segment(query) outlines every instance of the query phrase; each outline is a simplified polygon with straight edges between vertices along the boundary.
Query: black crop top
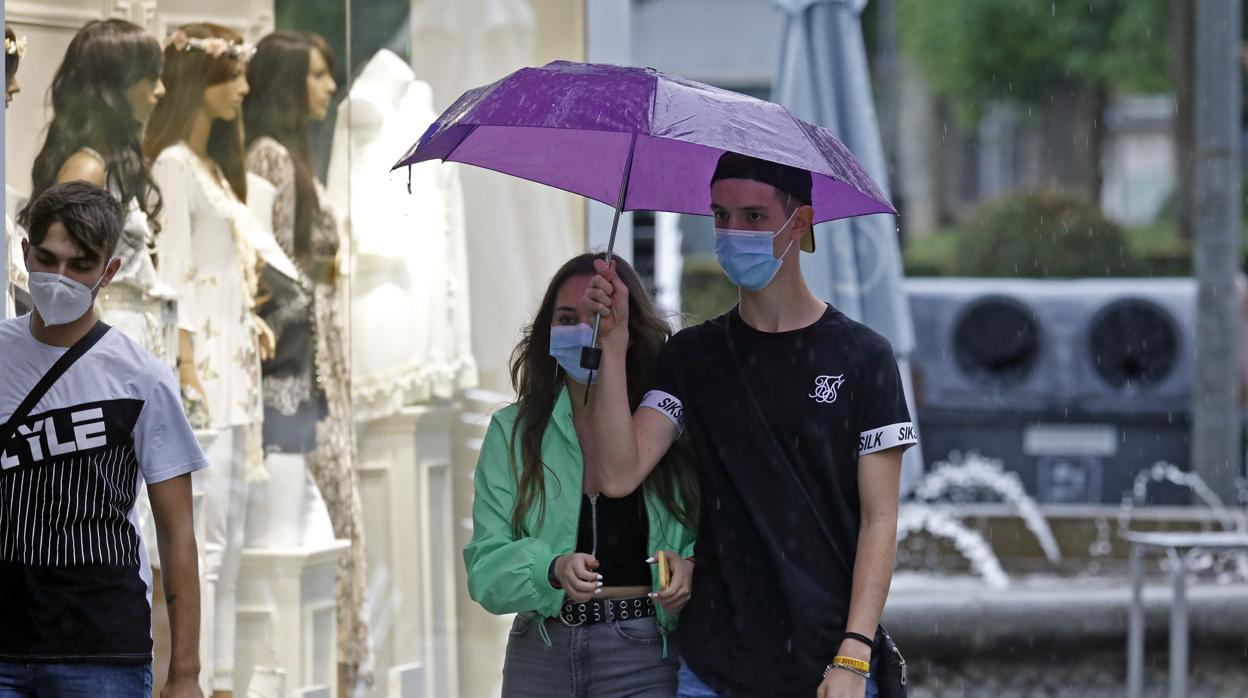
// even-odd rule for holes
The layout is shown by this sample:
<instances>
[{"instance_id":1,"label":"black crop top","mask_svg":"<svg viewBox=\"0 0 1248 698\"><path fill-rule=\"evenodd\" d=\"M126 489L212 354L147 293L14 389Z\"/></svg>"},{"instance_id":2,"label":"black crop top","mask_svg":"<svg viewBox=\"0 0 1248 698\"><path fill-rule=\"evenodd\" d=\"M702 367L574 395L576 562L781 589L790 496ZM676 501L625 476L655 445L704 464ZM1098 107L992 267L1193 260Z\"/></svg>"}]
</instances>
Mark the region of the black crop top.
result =
<instances>
[{"instance_id":1,"label":"black crop top","mask_svg":"<svg viewBox=\"0 0 1248 698\"><path fill-rule=\"evenodd\" d=\"M602 575L604 586L652 586L650 565L644 561L654 553L648 550L649 528L645 500L640 488L626 497L614 499L601 495L583 495L580 514L576 552L593 554L599 563L597 573Z\"/></svg>"}]
</instances>

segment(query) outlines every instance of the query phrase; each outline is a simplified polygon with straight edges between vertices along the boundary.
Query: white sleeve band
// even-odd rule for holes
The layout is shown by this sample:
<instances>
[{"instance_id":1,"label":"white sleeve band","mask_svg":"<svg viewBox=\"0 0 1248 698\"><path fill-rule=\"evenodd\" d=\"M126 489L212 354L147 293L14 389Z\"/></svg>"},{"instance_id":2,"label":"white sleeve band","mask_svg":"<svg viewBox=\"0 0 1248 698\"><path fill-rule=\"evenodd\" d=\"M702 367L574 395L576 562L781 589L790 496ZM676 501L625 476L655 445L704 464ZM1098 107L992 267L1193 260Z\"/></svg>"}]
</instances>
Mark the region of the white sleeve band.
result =
<instances>
[{"instance_id":1,"label":"white sleeve band","mask_svg":"<svg viewBox=\"0 0 1248 698\"><path fill-rule=\"evenodd\" d=\"M663 391L651 390L646 394L641 402L640 407L653 409L661 413L673 422L677 429L678 434L683 433L685 422L683 403L677 398Z\"/></svg>"},{"instance_id":2,"label":"white sleeve band","mask_svg":"<svg viewBox=\"0 0 1248 698\"><path fill-rule=\"evenodd\" d=\"M916 430L911 422L904 422L881 427L873 430L861 433L859 439L858 453L860 456L885 450L900 446L916 444L918 440Z\"/></svg>"}]
</instances>

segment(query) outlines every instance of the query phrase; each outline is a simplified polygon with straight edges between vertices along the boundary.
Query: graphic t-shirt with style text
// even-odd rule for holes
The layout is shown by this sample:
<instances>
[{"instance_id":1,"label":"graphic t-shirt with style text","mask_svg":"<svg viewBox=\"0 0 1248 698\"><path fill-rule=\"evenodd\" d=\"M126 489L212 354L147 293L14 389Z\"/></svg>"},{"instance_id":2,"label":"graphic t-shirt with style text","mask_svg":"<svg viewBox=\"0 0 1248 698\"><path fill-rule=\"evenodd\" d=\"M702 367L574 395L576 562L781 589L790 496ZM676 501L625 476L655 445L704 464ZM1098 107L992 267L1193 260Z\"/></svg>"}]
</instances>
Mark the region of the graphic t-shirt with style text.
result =
<instances>
[{"instance_id":1,"label":"graphic t-shirt with style text","mask_svg":"<svg viewBox=\"0 0 1248 698\"><path fill-rule=\"evenodd\" d=\"M134 503L142 483L155 484L205 467L207 463L182 409L178 387L172 370L116 329L109 331L53 384L6 445L0 444L0 620L0 661L148 663L152 658L151 623L151 574ZM6 422L36 383L67 349L41 344L29 332L29 315L0 322L0 423Z\"/></svg>"}]
</instances>

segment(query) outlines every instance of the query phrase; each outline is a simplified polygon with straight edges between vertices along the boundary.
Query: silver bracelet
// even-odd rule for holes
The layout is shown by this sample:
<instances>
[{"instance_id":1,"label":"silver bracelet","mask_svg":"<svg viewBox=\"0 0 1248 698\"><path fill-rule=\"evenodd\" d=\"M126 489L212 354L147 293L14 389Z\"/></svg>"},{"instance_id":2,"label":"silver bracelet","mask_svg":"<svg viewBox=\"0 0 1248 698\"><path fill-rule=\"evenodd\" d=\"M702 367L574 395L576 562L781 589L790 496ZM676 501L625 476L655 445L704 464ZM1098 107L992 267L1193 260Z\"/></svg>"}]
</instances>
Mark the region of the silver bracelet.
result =
<instances>
[{"instance_id":1,"label":"silver bracelet","mask_svg":"<svg viewBox=\"0 0 1248 698\"><path fill-rule=\"evenodd\" d=\"M823 676L824 680L829 675L832 669L840 669L851 672L865 679L870 679L871 677L869 672L865 672L855 668L838 664L829 664L825 669Z\"/></svg>"}]
</instances>

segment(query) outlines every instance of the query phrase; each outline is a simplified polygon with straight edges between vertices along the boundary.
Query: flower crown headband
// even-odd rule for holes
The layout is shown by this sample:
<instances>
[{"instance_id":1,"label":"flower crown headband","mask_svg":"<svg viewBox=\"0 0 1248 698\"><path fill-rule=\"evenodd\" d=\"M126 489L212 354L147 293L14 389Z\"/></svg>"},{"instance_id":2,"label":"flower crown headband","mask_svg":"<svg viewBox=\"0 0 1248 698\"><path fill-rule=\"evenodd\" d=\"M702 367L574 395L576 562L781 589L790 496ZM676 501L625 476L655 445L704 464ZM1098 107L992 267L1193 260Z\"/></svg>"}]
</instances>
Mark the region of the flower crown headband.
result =
<instances>
[{"instance_id":1,"label":"flower crown headband","mask_svg":"<svg viewBox=\"0 0 1248 698\"><path fill-rule=\"evenodd\" d=\"M22 38L12 39L6 36L4 45L6 55L16 56L19 60L25 56L27 44L27 38L23 36Z\"/></svg>"},{"instance_id":2,"label":"flower crown headband","mask_svg":"<svg viewBox=\"0 0 1248 698\"><path fill-rule=\"evenodd\" d=\"M185 51L191 49L203 51L213 58L218 59L224 56L245 62L250 60L256 51L255 47L249 44L241 43L233 43L219 37L201 38L190 38L182 30L178 30L170 36L166 46L172 46L178 51Z\"/></svg>"}]
</instances>

